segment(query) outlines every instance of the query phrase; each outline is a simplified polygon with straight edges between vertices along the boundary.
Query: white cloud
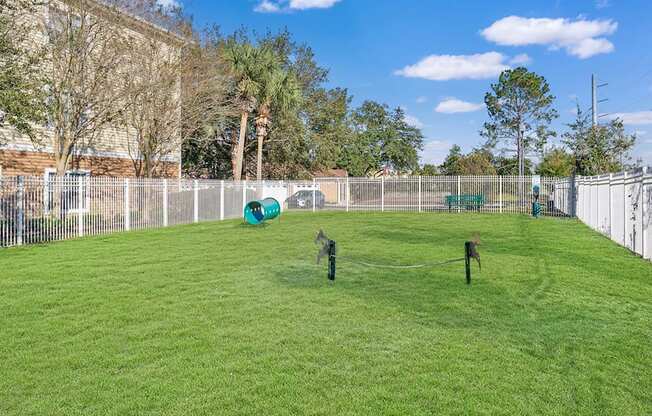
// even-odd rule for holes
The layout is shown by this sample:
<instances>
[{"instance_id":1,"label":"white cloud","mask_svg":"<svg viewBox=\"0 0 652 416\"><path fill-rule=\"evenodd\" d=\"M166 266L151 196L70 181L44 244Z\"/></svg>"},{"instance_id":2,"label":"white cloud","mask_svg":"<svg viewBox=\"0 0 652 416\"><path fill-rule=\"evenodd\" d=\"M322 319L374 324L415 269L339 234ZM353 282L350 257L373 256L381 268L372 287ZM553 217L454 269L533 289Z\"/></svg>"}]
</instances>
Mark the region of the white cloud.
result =
<instances>
[{"instance_id":1,"label":"white cloud","mask_svg":"<svg viewBox=\"0 0 652 416\"><path fill-rule=\"evenodd\" d=\"M587 20L581 17L574 20L562 18L553 19L549 18L525 18L517 16L509 16L495 22L487 28L481 31L482 36L486 39L500 45L515 46L538 45L545 45L554 50L559 49L564 49L570 54L585 59L598 54L609 53L614 50L614 45L602 36L612 35L618 29L618 24L611 20Z\"/></svg>"},{"instance_id":2,"label":"white cloud","mask_svg":"<svg viewBox=\"0 0 652 416\"><path fill-rule=\"evenodd\" d=\"M333 6L341 0L290 0L290 8L292 9L303 10L315 8L319 8L323 9L325 8L329 8Z\"/></svg>"},{"instance_id":3,"label":"white cloud","mask_svg":"<svg viewBox=\"0 0 652 416\"><path fill-rule=\"evenodd\" d=\"M416 99L416 103L421 104L426 103L428 100L428 98L424 96L421 96Z\"/></svg>"},{"instance_id":4,"label":"white cloud","mask_svg":"<svg viewBox=\"0 0 652 416\"><path fill-rule=\"evenodd\" d=\"M640 112L617 113L610 115L610 119L618 119L622 120L625 125L652 125L652 111L638 111Z\"/></svg>"},{"instance_id":5,"label":"white cloud","mask_svg":"<svg viewBox=\"0 0 652 416\"><path fill-rule=\"evenodd\" d=\"M484 107L484 104L479 104L467 102L452 97L444 100L439 103L435 109L435 112L448 114L463 113L478 111Z\"/></svg>"},{"instance_id":6,"label":"white cloud","mask_svg":"<svg viewBox=\"0 0 652 416\"><path fill-rule=\"evenodd\" d=\"M423 59L415 64L404 68L395 72L396 75L412 78L421 78L431 80L441 81L457 79L484 79L494 77L498 75L504 70L510 68L504 62L506 58L503 54L496 52L488 52L488 53L469 55L431 55Z\"/></svg>"},{"instance_id":7,"label":"white cloud","mask_svg":"<svg viewBox=\"0 0 652 416\"><path fill-rule=\"evenodd\" d=\"M404 118L406 123L411 126L416 128L421 129L425 127L424 123L420 121L417 117L406 114Z\"/></svg>"},{"instance_id":8,"label":"white cloud","mask_svg":"<svg viewBox=\"0 0 652 416\"><path fill-rule=\"evenodd\" d=\"M638 137L639 137L647 135L647 131L641 130L637 130L633 133Z\"/></svg>"},{"instance_id":9,"label":"white cloud","mask_svg":"<svg viewBox=\"0 0 652 416\"><path fill-rule=\"evenodd\" d=\"M262 13L276 13L281 11L281 7L278 5L267 0L262 0L254 9L254 11Z\"/></svg>"},{"instance_id":10,"label":"white cloud","mask_svg":"<svg viewBox=\"0 0 652 416\"><path fill-rule=\"evenodd\" d=\"M326 9L332 7L342 0L261 0L254 9L254 11L262 13L277 13L293 10Z\"/></svg>"},{"instance_id":11,"label":"white cloud","mask_svg":"<svg viewBox=\"0 0 652 416\"><path fill-rule=\"evenodd\" d=\"M527 65L531 63L532 62L532 58L527 54L523 53L524 54L519 54L513 57L509 62L512 65L519 66Z\"/></svg>"},{"instance_id":12,"label":"white cloud","mask_svg":"<svg viewBox=\"0 0 652 416\"><path fill-rule=\"evenodd\" d=\"M606 8L611 6L610 1L611 0L596 0L595 5L597 9L601 9Z\"/></svg>"},{"instance_id":13,"label":"white cloud","mask_svg":"<svg viewBox=\"0 0 652 416\"><path fill-rule=\"evenodd\" d=\"M425 142L423 150L421 152L420 156L422 163L427 164L433 164L438 165L442 163L448 154L449 150L452 146L452 142L437 140L431 140Z\"/></svg>"}]
</instances>

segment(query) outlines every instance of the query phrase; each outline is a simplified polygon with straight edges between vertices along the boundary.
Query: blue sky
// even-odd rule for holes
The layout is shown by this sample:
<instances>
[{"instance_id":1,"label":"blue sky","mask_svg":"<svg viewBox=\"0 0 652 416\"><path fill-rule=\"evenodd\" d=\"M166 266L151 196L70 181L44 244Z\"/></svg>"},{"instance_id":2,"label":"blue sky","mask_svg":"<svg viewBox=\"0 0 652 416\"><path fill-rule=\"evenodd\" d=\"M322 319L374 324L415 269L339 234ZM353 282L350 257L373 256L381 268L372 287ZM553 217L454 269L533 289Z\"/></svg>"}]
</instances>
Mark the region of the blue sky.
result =
<instances>
[{"instance_id":1,"label":"blue sky","mask_svg":"<svg viewBox=\"0 0 652 416\"><path fill-rule=\"evenodd\" d=\"M310 43L321 65L330 68L330 85L348 88L357 104L366 98L405 108L413 123L421 127L426 137L426 147L421 158L425 162L440 163L452 144L459 144L466 152L481 143L478 132L486 118L486 111L481 104L485 93L502 68L521 64L547 78L557 99L555 105L561 115L555 129L561 132L572 119L576 99L584 110L590 107L590 78L592 72L609 85L600 89L601 98L610 99L601 105L600 112L620 115L625 120L629 131L639 133L639 143L632 155L652 164L652 34L649 25L652 20L652 2L648 0L531 0L525 1L341 0L182 0L182 5L198 26L215 23L227 34L241 27L261 31L288 28L298 41Z\"/></svg>"}]
</instances>

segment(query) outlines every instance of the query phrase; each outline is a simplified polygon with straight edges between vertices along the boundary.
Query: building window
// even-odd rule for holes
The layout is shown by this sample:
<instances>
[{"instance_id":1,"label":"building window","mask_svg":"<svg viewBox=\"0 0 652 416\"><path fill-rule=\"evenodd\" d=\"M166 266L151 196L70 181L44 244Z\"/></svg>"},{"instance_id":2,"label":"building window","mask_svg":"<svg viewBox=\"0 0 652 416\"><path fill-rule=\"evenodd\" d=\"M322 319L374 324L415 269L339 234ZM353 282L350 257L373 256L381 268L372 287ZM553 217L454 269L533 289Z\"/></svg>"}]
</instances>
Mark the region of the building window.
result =
<instances>
[{"instance_id":1,"label":"building window","mask_svg":"<svg viewBox=\"0 0 652 416\"><path fill-rule=\"evenodd\" d=\"M73 213L84 212L88 212L90 203L90 196L88 190L88 182L84 178L90 177L90 172L86 170L71 170L66 172L64 177L57 179L56 173L56 169L46 169L44 177L44 195L45 211L49 214L55 207L55 201L59 200L59 205L63 213ZM80 191L81 193L81 208L80 205Z\"/></svg>"}]
</instances>

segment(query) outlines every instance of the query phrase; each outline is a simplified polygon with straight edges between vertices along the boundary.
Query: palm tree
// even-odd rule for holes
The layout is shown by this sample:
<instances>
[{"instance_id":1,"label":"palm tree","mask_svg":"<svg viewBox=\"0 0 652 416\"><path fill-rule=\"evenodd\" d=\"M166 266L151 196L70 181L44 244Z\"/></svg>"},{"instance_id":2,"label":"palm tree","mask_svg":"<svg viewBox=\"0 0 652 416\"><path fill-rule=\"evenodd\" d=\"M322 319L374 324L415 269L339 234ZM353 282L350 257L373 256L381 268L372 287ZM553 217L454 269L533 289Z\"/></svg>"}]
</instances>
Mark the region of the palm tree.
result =
<instances>
[{"instance_id":1,"label":"palm tree","mask_svg":"<svg viewBox=\"0 0 652 416\"><path fill-rule=\"evenodd\" d=\"M261 182L262 176L263 143L268 134L271 124L272 108L279 113L293 110L299 105L302 98L302 93L301 88L296 78L293 73L278 68L267 74L264 80L264 84L259 99L258 115L255 120L256 127L257 149L257 180Z\"/></svg>"},{"instance_id":2,"label":"palm tree","mask_svg":"<svg viewBox=\"0 0 652 416\"><path fill-rule=\"evenodd\" d=\"M264 80L277 65L275 55L270 48L254 46L248 42L242 43L232 40L225 45L224 58L236 83L237 100L241 115L239 136L234 156L235 160L233 174L234 180L240 180L242 175L243 160L249 114L257 107L258 99L265 85Z\"/></svg>"}]
</instances>

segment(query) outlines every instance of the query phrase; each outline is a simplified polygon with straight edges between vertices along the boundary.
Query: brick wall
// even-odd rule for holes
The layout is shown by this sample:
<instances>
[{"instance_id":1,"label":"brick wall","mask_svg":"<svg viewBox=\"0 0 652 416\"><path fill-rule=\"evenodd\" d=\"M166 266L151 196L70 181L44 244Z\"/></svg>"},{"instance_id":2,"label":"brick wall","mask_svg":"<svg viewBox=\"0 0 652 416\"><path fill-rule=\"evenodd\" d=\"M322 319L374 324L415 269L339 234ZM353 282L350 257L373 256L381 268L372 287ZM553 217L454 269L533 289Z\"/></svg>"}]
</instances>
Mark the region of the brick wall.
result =
<instances>
[{"instance_id":1,"label":"brick wall","mask_svg":"<svg viewBox=\"0 0 652 416\"><path fill-rule=\"evenodd\" d=\"M5 176L42 176L48 168L55 168L55 162L52 154L44 152L34 152L22 151L0 150L0 160L1 174ZM135 177L133 164L130 159L102 157L73 157L69 170L81 169L90 171L92 176L129 177ZM162 162L156 175L158 177L175 178L179 178L179 167L178 163L172 162Z\"/></svg>"}]
</instances>

